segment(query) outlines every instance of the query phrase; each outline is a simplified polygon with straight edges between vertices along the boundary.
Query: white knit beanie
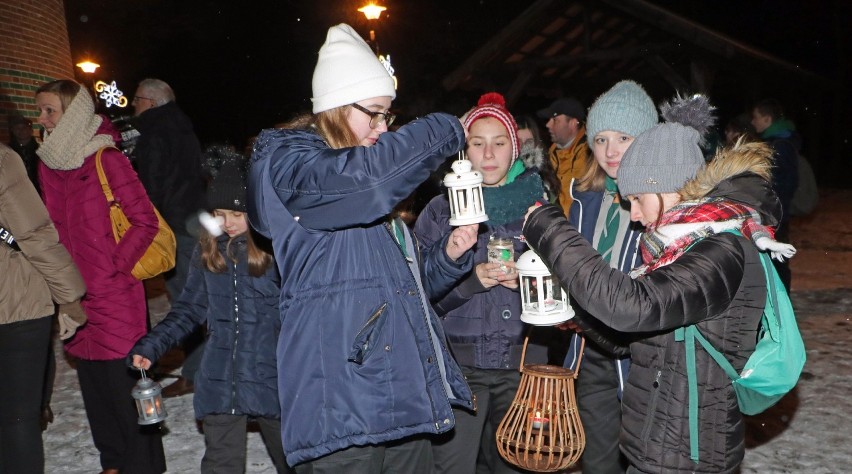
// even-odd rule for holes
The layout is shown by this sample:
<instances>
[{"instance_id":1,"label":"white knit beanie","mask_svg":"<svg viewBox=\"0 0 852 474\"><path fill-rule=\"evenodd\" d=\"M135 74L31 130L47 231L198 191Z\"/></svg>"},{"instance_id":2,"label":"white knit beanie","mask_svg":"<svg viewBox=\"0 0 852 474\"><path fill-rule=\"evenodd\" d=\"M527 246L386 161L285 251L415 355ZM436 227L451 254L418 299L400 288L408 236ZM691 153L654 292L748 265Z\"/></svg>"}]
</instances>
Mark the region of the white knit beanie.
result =
<instances>
[{"instance_id":1,"label":"white knit beanie","mask_svg":"<svg viewBox=\"0 0 852 474\"><path fill-rule=\"evenodd\" d=\"M326 40L320 50L312 81L312 112L316 113L351 104L361 100L376 97L390 97L395 100L396 94L392 77L366 42L348 24L340 24L329 28Z\"/></svg>"}]
</instances>

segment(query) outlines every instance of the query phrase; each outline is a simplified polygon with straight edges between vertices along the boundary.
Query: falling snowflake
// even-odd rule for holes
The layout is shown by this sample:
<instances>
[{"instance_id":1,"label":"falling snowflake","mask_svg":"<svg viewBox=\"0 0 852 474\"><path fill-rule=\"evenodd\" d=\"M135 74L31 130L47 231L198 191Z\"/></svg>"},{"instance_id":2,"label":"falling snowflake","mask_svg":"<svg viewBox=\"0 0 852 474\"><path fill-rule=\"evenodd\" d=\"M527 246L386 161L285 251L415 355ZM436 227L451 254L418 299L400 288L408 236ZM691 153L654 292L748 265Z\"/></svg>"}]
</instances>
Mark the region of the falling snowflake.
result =
<instances>
[{"instance_id":1,"label":"falling snowflake","mask_svg":"<svg viewBox=\"0 0 852 474\"><path fill-rule=\"evenodd\" d=\"M127 103L127 99L124 95L122 91L118 89L115 81L112 81L109 85L101 81L98 81L95 86L96 91L100 93L99 97L105 101L105 104L108 108L114 105L120 107L126 107Z\"/></svg>"}]
</instances>

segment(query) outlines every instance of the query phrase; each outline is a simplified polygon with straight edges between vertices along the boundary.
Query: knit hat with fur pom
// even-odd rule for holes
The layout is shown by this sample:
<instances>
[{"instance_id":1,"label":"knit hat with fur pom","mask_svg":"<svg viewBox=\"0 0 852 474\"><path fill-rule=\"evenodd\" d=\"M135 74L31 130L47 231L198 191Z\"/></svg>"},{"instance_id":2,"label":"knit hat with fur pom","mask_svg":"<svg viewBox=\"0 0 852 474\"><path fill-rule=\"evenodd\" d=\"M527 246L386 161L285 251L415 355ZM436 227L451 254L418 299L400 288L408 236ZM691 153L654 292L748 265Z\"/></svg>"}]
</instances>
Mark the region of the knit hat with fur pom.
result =
<instances>
[{"instance_id":1,"label":"knit hat with fur pom","mask_svg":"<svg viewBox=\"0 0 852 474\"><path fill-rule=\"evenodd\" d=\"M599 132L608 130L623 133L635 138L659 122L656 108L652 100L640 85L632 81L626 80L619 82L596 99L589 111L586 129L588 143L592 146L594 138Z\"/></svg>"},{"instance_id":2,"label":"knit hat with fur pom","mask_svg":"<svg viewBox=\"0 0 852 474\"><path fill-rule=\"evenodd\" d=\"M506 109L504 97L500 94L495 92L490 92L481 96L476 107L472 109L465 115L463 123L464 127L469 130L471 125L477 120L484 117L492 117L500 121L504 126L508 132L512 145L512 162L519 156L520 149L520 145L518 137L518 127L511 113Z\"/></svg>"},{"instance_id":3,"label":"knit hat with fur pom","mask_svg":"<svg viewBox=\"0 0 852 474\"><path fill-rule=\"evenodd\" d=\"M347 24L340 24L329 28L326 40L320 50L312 81L312 112L316 113L351 104L361 100L377 97L390 97L394 99L396 95L393 79L388 71L378 59L368 44Z\"/></svg>"},{"instance_id":4,"label":"knit hat with fur pom","mask_svg":"<svg viewBox=\"0 0 852 474\"><path fill-rule=\"evenodd\" d=\"M674 100L661 106L662 115L667 122L654 126L638 136L624 154L617 173L618 190L624 196L629 196L648 193L671 193L678 192L688 180L694 177L705 164L704 156L699 146L702 137L715 121L713 109L706 96L697 94L689 97L677 96Z\"/></svg>"}]
</instances>

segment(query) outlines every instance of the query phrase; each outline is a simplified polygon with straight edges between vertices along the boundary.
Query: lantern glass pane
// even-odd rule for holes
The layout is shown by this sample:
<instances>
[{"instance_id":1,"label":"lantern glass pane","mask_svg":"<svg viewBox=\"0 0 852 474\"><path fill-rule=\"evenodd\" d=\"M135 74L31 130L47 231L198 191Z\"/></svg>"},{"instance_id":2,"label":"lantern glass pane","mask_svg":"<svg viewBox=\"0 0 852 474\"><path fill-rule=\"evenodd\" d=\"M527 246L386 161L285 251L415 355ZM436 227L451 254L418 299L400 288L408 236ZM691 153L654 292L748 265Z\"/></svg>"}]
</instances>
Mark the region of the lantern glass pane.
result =
<instances>
[{"instance_id":1,"label":"lantern glass pane","mask_svg":"<svg viewBox=\"0 0 852 474\"><path fill-rule=\"evenodd\" d=\"M456 189L456 196L457 206L460 214L466 214L468 209L467 197L465 189Z\"/></svg>"}]
</instances>

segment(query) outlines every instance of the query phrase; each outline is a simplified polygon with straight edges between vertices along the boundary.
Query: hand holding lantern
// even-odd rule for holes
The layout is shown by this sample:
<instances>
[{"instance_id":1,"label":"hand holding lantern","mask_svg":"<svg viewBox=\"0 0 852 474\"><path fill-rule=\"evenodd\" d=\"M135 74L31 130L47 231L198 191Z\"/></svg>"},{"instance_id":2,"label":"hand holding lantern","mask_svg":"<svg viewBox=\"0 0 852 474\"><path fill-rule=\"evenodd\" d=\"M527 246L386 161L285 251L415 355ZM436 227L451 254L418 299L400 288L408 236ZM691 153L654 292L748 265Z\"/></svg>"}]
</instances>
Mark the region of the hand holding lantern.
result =
<instances>
[{"instance_id":1,"label":"hand holding lantern","mask_svg":"<svg viewBox=\"0 0 852 474\"><path fill-rule=\"evenodd\" d=\"M132 390L131 394L136 404L138 416L138 423L141 425L148 425L157 423L166 419L167 413L163 404L161 395L162 389L159 383L150 379L146 378L144 369L140 369L142 376Z\"/></svg>"},{"instance_id":2,"label":"hand holding lantern","mask_svg":"<svg viewBox=\"0 0 852 474\"><path fill-rule=\"evenodd\" d=\"M489 220L485 212L481 185L483 180L481 173L472 170L472 163L466 159L464 152L459 152L459 159L452 164L453 172L446 175L443 182L446 187L447 185L451 216L448 223L453 226L458 226L483 222Z\"/></svg>"}]
</instances>

